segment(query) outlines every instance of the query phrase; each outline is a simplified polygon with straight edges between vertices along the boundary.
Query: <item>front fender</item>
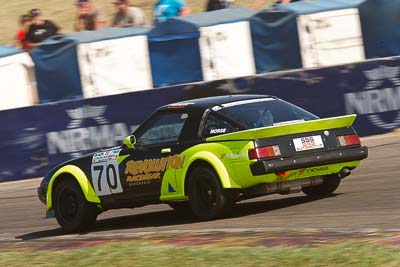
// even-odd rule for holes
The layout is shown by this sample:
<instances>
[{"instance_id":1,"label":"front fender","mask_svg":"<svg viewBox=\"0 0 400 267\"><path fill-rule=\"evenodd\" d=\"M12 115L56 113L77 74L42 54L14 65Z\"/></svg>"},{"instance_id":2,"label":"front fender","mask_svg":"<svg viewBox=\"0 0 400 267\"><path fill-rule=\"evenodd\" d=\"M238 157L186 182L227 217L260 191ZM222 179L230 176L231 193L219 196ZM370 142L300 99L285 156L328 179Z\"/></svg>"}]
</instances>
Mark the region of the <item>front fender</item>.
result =
<instances>
[{"instance_id":1,"label":"front fender","mask_svg":"<svg viewBox=\"0 0 400 267\"><path fill-rule=\"evenodd\" d=\"M214 154L210 152L205 151L201 151L193 155L189 160L188 168L186 168L184 175L184 177L187 177L187 173L193 163L198 160L201 160L206 162L212 166L218 175L222 184L223 188L241 188L241 186L240 186L233 181L230 177L228 172L223 162Z\"/></svg>"},{"instance_id":2,"label":"front fender","mask_svg":"<svg viewBox=\"0 0 400 267\"><path fill-rule=\"evenodd\" d=\"M76 166L72 165L68 165L59 169L51 178L48 186L46 198L47 198L47 209L48 211L52 210L53 206L52 200L53 186L55 181L63 174L69 174L74 177L79 184L84 195L87 201L90 202L99 204L100 200L96 194L86 175L81 169Z\"/></svg>"}]
</instances>

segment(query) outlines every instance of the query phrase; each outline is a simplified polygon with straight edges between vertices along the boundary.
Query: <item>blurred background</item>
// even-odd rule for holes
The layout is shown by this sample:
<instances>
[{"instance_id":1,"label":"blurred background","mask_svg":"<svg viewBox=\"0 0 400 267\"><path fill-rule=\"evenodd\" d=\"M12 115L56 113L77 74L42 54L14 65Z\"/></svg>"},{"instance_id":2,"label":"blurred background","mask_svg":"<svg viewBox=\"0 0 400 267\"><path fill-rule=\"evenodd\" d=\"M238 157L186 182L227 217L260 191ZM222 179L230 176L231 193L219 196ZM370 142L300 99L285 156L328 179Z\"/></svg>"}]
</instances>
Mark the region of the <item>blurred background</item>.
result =
<instances>
[{"instance_id":1,"label":"blurred background","mask_svg":"<svg viewBox=\"0 0 400 267\"><path fill-rule=\"evenodd\" d=\"M382 0L290 0L273 1L265 0L243 0L233 1L213 0L224 5L220 10L206 12L208 1L188 1L171 17L163 16L154 24L152 11L157 1L129 1L132 5L146 14L148 28L130 21L110 28L112 18L116 18L122 6L129 7L124 0L93 0L90 14L87 8L87 0L49 1L31 1L6 2L1 10L0 61L0 125L8 125L0 130L0 181L42 176L50 167L67 160L99 149L116 146L158 107L178 101L210 96L233 94L256 94L273 95L295 104L323 118L352 114L359 115L354 126L361 136L386 133L400 128L400 15L400 1ZM32 37L34 47L12 48L17 30L26 33L26 37L50 33L36 42ZM88 18L98 11L102 13L102 27L89 29ZM18 28L19 17L25 14L28 18L29 31L24 27ZM185 14L183 7L189 7L191 15Z\"/></svg>"},{"instance_id":2,"label":"blurred background","mask_svg":"<svg viewBox=\"0 0 400 267\"><path fill-rule=\"evenodd\" d=\"M19 16L27 13L30 9L35 8L41 9L44 17L53 21L60 27L62 33L69 33L73 32L73 22L77 12L75 5L76 0L53 0L49 1L41 0L19 0L17 1L4 1L3 5L0 11L0 39L0 44L7 45L12 45L14 40L15 33L19 27ZM107 17L107 21L110 21L112 16L115 11L111 0L93 0L92 2L106 14L103 14ZM129 2L133 5L142 8L145 12L148 19L152 19L152 8L156 1L135 0ZM189 0L185 2L191 7L193 13L203 12L206 8L207 2L206 0ZM255 0L236 0L235 5L249 8L254 4ZM265 0L265 6L272 4L274 0Z\"/></svg>"}]
</instances>

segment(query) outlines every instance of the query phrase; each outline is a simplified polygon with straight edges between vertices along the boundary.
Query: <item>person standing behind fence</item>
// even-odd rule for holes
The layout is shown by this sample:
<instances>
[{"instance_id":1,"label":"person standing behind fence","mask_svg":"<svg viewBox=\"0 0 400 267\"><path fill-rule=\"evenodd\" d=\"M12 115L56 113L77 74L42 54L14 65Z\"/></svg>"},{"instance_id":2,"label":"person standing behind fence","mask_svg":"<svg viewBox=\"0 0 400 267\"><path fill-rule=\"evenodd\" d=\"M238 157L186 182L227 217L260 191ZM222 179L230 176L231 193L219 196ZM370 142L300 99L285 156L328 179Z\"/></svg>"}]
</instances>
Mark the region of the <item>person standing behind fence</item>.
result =
<instances>
[{"instance_id":1,"label":"person standing behind fence","mask_svg":"<svg viewBox=\"0 0 400 267\"><path fill-rule=\"evenodd\" d=\"M154 21L156 25L165 21L173 17L180 16L185 16L190 15L191 11L190 9L184 1L180 0L159 0L154 6L153 12L154 20Z\"/></svg>"},{"instance_id":2,"label":"person standing behind fence","mask_svg":"<svg viewBox=\"0 0 400 267\"><path fill-rule=\"evenodd\" d=\"M29 11L28 16L30 17L31 23L28 31L26 35L26 48L34 48L40 45L41 42L50 37L58 34L59 28L52 22L49 20L41 18L41 13L39 9L36 8Z\"/></svg>"},{"instance_id":3,"label":"person standing behind fence","mask_svg":"<svg viewBox=\"0 0 400 267\"><path fill-rule=\"evenodd\" d=\"M15 36L15 41L14 46L24 49L28 49L28 47L26 39L26 35L28 31L31 24L31 21L29 16L25 14L25 15L20 16L19 20L20 28L17 32Z\"/></svg>"},{"instance_id":4,"label":"person standing behind fence","mask_svg":"<svg viewBox=\"0 0 400 267\"><path fill-rule=\"evenodd\" d=\"M206 9L206 11L210 11L222 9L231 7L233 5L234 1L235 0L209 0Z\"/></svg>"},{"instance_id":5,"label":"person standing behind fence","mask_svg":"<svg viewBox=\"0 0 400 267\"><path fill-rule=\"evenodd\" d=\"M260 7L264 4L265 0L256 0L252 7L254 9L260 9ZM288 4L290 3L302 1L300 0L278 0L274 2L276 3L274 4Z\"/></svg>"},{"instance_id":6,"label":"person standing behind fence","mask_svg":"<svg viewBox=\"0 0 400 267\"><path fill-rule=\"evenodd\" d=\"M79 31L90 30L88 31L98 30L105 27L106 23L106 21L102 13L96 8L94 6L90 1L91 0L78 0L75 4L78 8L78 14L76 18L76 20L74 24L75 31Z\"/></svg>"},{"instance_id":7,"label":"person standing behind fence","mask_svg":"<svg viewBox=\"0 0 400 267\"><path fill-rule=\"evenodd\" d=\"M118 27L139 26L146 26L146 20L145 15L142 9L133 6L129 6L129 1L127 0L115 0L113 3L117 10L117 11L114 15L114 17L111 24L112 27Z\"/></svg>"}]
</instances>

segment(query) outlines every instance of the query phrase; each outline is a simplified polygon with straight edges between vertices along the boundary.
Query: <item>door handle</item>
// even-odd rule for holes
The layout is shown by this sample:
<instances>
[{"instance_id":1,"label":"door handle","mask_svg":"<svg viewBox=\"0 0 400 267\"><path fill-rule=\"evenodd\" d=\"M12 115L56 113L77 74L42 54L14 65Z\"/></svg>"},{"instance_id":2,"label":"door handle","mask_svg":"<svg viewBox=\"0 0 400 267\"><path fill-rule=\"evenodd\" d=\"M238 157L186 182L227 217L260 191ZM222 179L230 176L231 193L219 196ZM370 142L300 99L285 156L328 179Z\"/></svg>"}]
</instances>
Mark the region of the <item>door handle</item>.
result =
<instances>
[{"instance_id":1,"label":"door handle","mask_svg":"<svg viewBox=\"0 0 400 267\"><path fill-rule=\"evenodd\" d=\"M167 154L171 153L171 148L165 148L161 150L161 154Z\"/></svg>"}]
</instances>

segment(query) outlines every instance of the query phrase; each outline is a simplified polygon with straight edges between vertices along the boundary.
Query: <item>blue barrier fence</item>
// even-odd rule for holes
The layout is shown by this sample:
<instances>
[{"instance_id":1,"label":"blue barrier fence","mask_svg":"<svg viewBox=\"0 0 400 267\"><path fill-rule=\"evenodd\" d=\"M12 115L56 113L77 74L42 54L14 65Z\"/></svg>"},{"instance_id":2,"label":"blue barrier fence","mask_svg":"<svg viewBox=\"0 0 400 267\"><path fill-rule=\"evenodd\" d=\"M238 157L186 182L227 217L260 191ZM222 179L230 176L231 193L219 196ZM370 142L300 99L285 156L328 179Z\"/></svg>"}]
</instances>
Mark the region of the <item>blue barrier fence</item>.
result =
<instances>
[{"instance_id":1,"label":"blue barrier fence","mask_svg":"<svg viewBox=\"0 0 400 267\"><path fill-rule=\"evenodd\" d=\"M352 113L360 114L354 126L362 136L388 132L400 126L400 57L395 57L328 68L282 72L235 79L177 86L96 98L66 101L0 112L0 124L4 126L0 132L0 181L30 178L42 176L52 167L61 162L101 148L117 146L125 136L129 135L135 127L158 107L172 102L215 95L236 94L267 94L274 95L300 106L322 117L337 116Z\"/></svg>"},{"instance_id":2,"label":"blue barrier fence","mask_svg":"<svg viewBox=\"0 0 400 267\"><path fill-rule=\"evenodd\" d=\"M314 1L302 1L281 5L273 5L257 13L245 8L232 8L181 17L175 17L152 29L131 27L127 28L108 28L97 31L82 32L49 38L40 46L32 51L36 74L40 104L50 102L88 97L87 91L95 91L101 88L93 78L109 73L115 74L103 77L107 82L114 81L113 93L119 93L128 88L137 90L162 87L209 80L210 72L217 73L216 79L239 76L229 69L230 62L226 58L237 58L239 63L233 64L236 69L247 65L246 72L240 71L240 75L260 74L275 71L333 65L383 57L396 56L400 54L400 32L398 12L400 5L400 1L386 0L316 0ZM141 51L148 62L146 67L135 68L128 62L137 62L133 57L118 58L118 54L125 49L125 54L135 49L132 42L129 46L121 48L115 43L88 49L97 53L79 53L79 47L111 40L117 40L121 43L126 43L125 37L145 36L148 51ZM111 61L117 66L127 66L124 70L127 76L149 77L149 84L141 85L138 89L131 83L122 83L112 68L106 70ZM234 34L229 34L231 27L235 28ZM103 95L91 93L89 97ZM238 27L237 23L246 23ZM226 55L220 56L224 50ZM239 48L234 45L241 43Z\"/></svg>"}]
</instances>

